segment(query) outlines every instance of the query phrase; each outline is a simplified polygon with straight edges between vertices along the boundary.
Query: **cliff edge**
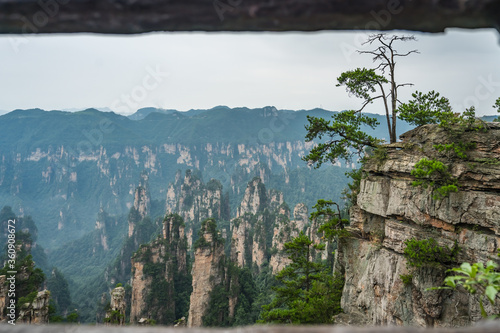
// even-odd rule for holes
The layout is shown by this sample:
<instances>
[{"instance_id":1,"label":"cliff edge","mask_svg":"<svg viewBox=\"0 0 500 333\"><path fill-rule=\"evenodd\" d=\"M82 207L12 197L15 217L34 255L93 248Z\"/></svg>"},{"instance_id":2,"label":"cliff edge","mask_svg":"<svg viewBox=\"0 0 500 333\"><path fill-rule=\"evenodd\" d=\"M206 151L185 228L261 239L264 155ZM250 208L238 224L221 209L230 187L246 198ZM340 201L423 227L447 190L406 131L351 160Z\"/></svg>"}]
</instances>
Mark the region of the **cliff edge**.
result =
<instances>
[{"instance_id":1,"label":"cliff edge","mask_svg":"<svg viewBox=\"0 0 500 333\"><path fill-rule=\"evenodd\" d=\"M386 146L386 154L371 157L363 167L365 174L361 182L356 204L351 209L351 236L340 240L336 254L335 269L345 274L345 284L342 297L342 307L345 313L338 316L337 323L356 325L395 325L429 327L457 327L469 325L481 319L478 297L463 290L441 290L425 291L430 287L442 286L447 269L463 262L484 262L488 260L500 261L497 255L500 245L500 124L487 123L489 130L485 132L467 132L463 139L476 145L467 154L467 158L458 158L444 152L439 152L432 146L445 143L446 137L443 129L436 125L425 125L401 135L402 142ZM414 179L410 172L417 162L423 157L447 160L450 166L449 173L457 180L458 190L441 199L433 198L432 189L412 186ZM419 240L433 239L441 246L453 247L457 243L460 249L455 263L434 267L409 267L404 255L405 241L412 238ZM409 277L404 284L401 275Z\"/></svg>"}]
</instances>

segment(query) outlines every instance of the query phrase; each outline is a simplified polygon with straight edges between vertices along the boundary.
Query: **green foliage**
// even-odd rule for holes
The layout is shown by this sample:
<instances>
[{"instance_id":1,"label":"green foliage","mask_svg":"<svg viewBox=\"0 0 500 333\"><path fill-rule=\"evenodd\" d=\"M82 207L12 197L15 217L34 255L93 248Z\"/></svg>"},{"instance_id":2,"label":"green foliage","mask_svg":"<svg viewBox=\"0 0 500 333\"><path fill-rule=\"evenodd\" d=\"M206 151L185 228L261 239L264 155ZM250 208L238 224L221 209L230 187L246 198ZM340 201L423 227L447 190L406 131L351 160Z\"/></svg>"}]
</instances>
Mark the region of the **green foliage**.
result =
<instances>
[{"instance_id":1,"label":"green foliage","mask_svg":"<svg viewBox=\"0 0 500 333\"><path fill-rule=\"evenodd\" d=\"M51 298L54 302L57 310L56 314L61 314L66 312L71 303L71 298L68 283L61 272L56 268L54 268L50 276L47 280L47 287L51 294Z\"/></svg>"},{"instance_id":2,"label":"green foliage","mask_svg":"<svg viewBox=\"0 0 500 333\"><path fill-rule=\"evenodd\" d=\"M212 327L224 327L229 326L229 291L225 289L225 287L221 285L218 285L211 291L209 305L205 314L202 319L203 323L203 326Z\"/></svg>"},{"instance_id":3,"label":"green foliage","mask_svg":"<svg viewBox=\"0 0 500 333\"><path fill-rule=\"evenodd\" d=\"M437 124L454 117L449 100L444 97L440 97L440 93L433 91L429 92L426 94L422 94L422 92L417 91L411 95L414 99L400 105L397 110L399 118L411 124L418 126L429 124Z\"/></svg>"},{"instance_id":4,"label":"green foliage","mask_svg":"<svg viewBox=\"0 0 500 333\"><path fill-rule=\"evenodd\" d=\"M117 283L115 288L122 287L123 286L122 283Z\"/></svg>"},{"instance_id":5,"label":"green foliage","mask_svg":"<svg viewBox=\"0 0 500 333\"><path fill-rule=\"evenodd\" d=\"M233 266L236 271L232 274L237 274L238 278L236 286L236 290L231 290L233 295L238 295L238 301L235 308L235 314L233 324L233 326L241 326L254 324L256 322L259 312L254 311L254 307L258 296L257 286L254 280L250 269L246 268L241 269Z\"/></svg>"},{"instance_id":6,"label":"green foliage","mask_svg":"<svg viewBox=\"0 0 500 333\"><path fill-rule=\"evenodd\" d=\"M350 207L356 205L361 183L361 181L365 176L364 172L362 167L345 173L348 177L352 179L352 180L342 192L343 198L347 199L347 206Z\"/></svg>"},{"instance_id":7,"label":"green foliage","mask_svg":"<svg viewBox=\"0 0 500 333\"><path fill-rule=\"evenodd\" d=\"M388 83L388 80L383 76L377 75L374 69L358 68L357 69L344 72L337 78L338 83L337 86L345 86L346 90L349 94L354 96L365 100L372 104L373 99L371 96L372 93L375 93L380 84Z\"/></svg>"},{"instance_id":8,"label":"green foliage","mask_svg":"<svg viewBox=\"0 0 500 333\"><path fill-rule=\"evenodd\" d=\"M256 322L260 309L255 311L254 304L257 297L257 288L249 268L240 268L230 262L225 263L227 275L225 284L216 286L210 293L209 301L209 305L202 319L203 326L212 327L224 327L250 325ZM229 318L229 299L237 300L234 306L234 316Z\"/></svg>"},{"instance_id":9,"label":"green foliage","mask_svg":"<svg viewBox=\"0 0 500 333\"><path fill-rule=\"evenodd\" d=\"M366 51L359 51L359 53L373 55L373 61L379 63L377 67L373 69L359 68L342 73L337 79L337 86L345 86L348 93L364 100L362 107L358 110L342 111L332 117L332 121L328 121L322 118L308 116L306 141L310 142L316 139L320 140L303 159L318 168L325 162L335 163L339 160L344 160L348 163L352 162L354 156L362 157L366 148L377 148L382 141L366 133L361 127L373 129L380 124L375 118L366 116L361 113L365 107L377 99L383 99L389 138L391 143L396 142L397 103L400 103L397 97L398 88L409 84L397 84L395 78L395 58L402 57L418 52L414 50L404 53L398 53L395 49L393 43L400 41L410 41L416 39L412 36L388 36L384 34L369 35L365 44L378 44L377 49ZM387 156L385 151L377 150L375 155L382 162ZM384 75L388 72L388 78ZM388 83L389 87L384 88Z\"/></svg>"},{"instance_id":10,"label":"green foliage","mask_svg":"<svg viewBox=\"0 0 500 333\"><path fill-rule=\"evenodd\" d=\"M386 147L382 146L377 146L377 147L373 149L369 148L367 149L367 153L369 156L371 160L373 160L377 161L377 164L380 165L385 161L387 160L388 156L388 152Z\"/></svg>"},{"instance_id":11,"label":"green foliage","mask_svg":"<svg viewBox=\"0 0 500 333\"><path fill-rule=\"evenodd\" d=\"M407 260L407 264L412 267L420 267L425 266L436 267L440 267L444 265L448 265L456 261L458 253L460 249L457 243L451 249L447 246L442 247L432 238L429 239L419 240L412 238L405 241L404 255Z\"/></svg>"},{"instance_id":12,"label":"green foliage","mask_svg":"<svg viewBox=\"0 0 500 333\"><path fill-rule=\"evenodd\" d=\"M339 276L332 276L325 264L318 262L310 261L312 249L321 250L325 246L320 244L313 244L311 240L301 232L298 237L294 238L291 242L285 243L285 250L292 262L275 276L279 285L273 288L275 296L271 303L264 306L261 314L262 322L288 324L309 324L332 323L334 315L340 313L340 299L343 282Z\"/></svg>"},{"instance_id":13,"label":"green foliage","mask_svg":"<svg viewBox=\"0 0 500 333\"><path fill-rule=\"evenodd\" d=\"M406 275L400 275L400 277L403 282L405 286L408 286L412 284L413 276L413 274L408 274Z\"/></svg>"},{"instance_id":14,"label":"green foliage","mask_svg":"<svg viewBox=\"0 0 500 333\"><path fill-rule=\"evenodd\" d=\"M76 310L67 315L66 320L66 322L71 323L78 323L79 321L79 315L77 311Z\"/></svg>"},{"instance_id":15,"label":"green foliage","mask_svg":"<svg viewBox=\"0 0 500 333\"><path fill-rule=\"evenodd\" d=\"M208 190L213 192L222 190L222 185L219 180L211 179L206 185L206 187Z\"/></svg>"},{"instance_id":16,"label":"green foliage","mask_svg":"<svg viewBox=\"0 0 500 333\"><path fill-rule=\"evenodd\" d=\"M418 180L412 182L412 186L421 186L426 189L429 186L433 188L433 199L435 200L442 199L449 195L450 192L457 192L458 190L456 180L452 178L451 174L448 171L448 167L443 163L435 159L422 158L414 167L410 174Z\"/></svg>"},{"instance_id":17,"label":"green foliage","mask_svg":"<svg viewBox=\"0 0 500 333\"><path fill-rule=\"evenodd\" d=\"M21 307L26 303L31 303L37 295L38 291L42 286L45 280L45 275L41 269L36 267L32 256L29 251L32 247L32 239L29 233L21 231L16 233L15 234L16 244L15 242L16 252L16 257L14 267L11 267L8 261L5 261L5 266L0 269L0 276L3 275L10 276L9 271L15 271L15 284L16 314L18 314ZM6 249L4 253L7 253Z\"/></svg>"},{"instance_id":18,"label":"green foliage","mask_svg":"<svg viewBox=\"0 0 500 333\"><path fill-rule=\"evenodd\" d=\"M355 111L351 110L337 113L332 116L332 121L328 121L322 118L307 116L309 123L306 127L307 132L306 141L310 142L317 138L321 140L324 137L329 138L324 142L320 142L302 159L318 168L326 161L333 163L340 159L350 162L356 153L360 158L365 147L376 147L380 140L374 137L369 135L361 129L362 125L368 126L373 129L380 124L376 119L363 115Z\"/></svg>"},{"instance_id":19,"label":"green foliage","mask_svg":"<svg viewBox=\"0 0 500 333\"><path fill-rule=\"evenodd\" d=\"M34 291L29 294L23 297L20 297L18 300L19 305L22 306L23 306L27 304L29 305L34 301L38 294L38 291Z\"/></svg>"},{"instance_id":20,"label":"green foliage","mask_svg":"<svg viewBox=\"0 0 500 333\"><path fill-rule=\"evenodd\" d=\"M210 218L204 220L201 225L201 227L198 233L198 238L194 244L194 249L208 247L225 242L220 233L217 229L217 223L214 218ZM206 241L205 237L203 235L206 233L211 234L212 238L212 244Z\"/></svg>"},{"instance_id":21,"label":"green foliage","mask_svg":"<svg viewBox=\"0 0 500 333\"><path fill-rule=\"evenodd\" d=\"M60 315L57 314L57 310L55 305L53 299L50 299L48 308L49 322L49 323L53 324L54 323L59 323L63 322L64 318Z\"/></svg>"},{"instance_id":22,"label":"green foliage","mask_svg":"<svg viewBox=\"0 0 500 333\"><path fill-rule=\"evenodd\" d=\"M112 324L119 324L123 322L124 320L124 315L119 312L121 311L117 310L114 310L110 312L109 317L108 317L103 320L107 323Z\"/></svg>"},{"instance_id":23,"label":"green foliage","mask_svg":"<svg viewBox=\"0 0 500 333\"><path fill-rule=\"evenodd\" d=\"M433 146L434 148L440 152L454 153L457 156L462 159L466 159L467 157L466 151L467 153L467 151L476 147L476 144L472 142L464 143L466 142L451 142L453 143L445 144L438 144Z\"/></svg>"},{"instance_id":24,"label":"green foliage","mask_svg":"<svg viewBox=\"0 0 500 333\"><path fill-rule=\"evenodd\" d=\"M473 161L476 162L487 165L496 165L500 164L500 161L498 159L494 158L477 158Z\"/></svg>"},{"instance_id":25,"label":"green foliage","mask_svg":"<svg viewBox=\"0 0 500 333\"><path fill-rule=\"evenodd\" d=\"M344 225L348 224L348 219L342 217L339 205L332 201L319 199L313 208L317 210L313 212L309 215L311 220L322 219L323 222L319 228L318 232L324 233L324 237L330 241L334 240L338 237L344 237L349 235L347 231L344 229ZM336 212L331 208L334 204L336 207Z\"/></svg>"},{"instance_id":26,"label":"green foliage","mask_svg":"<svg viewBox=\"0 0 500 333\"><path fill-rule=\"evenodd\" d=\"M432 91L427 94L423 94L419 92L413 94L414 100L399 107L400 112L399 117L402 119L419 126L429 123L437 124L445 130L445 138L447 142L437 144L432 147L440 153L444 153L448 161L456 156L461 159L468 159L467 152L477 146L474 142L467 142L467 132L474 131L485 131L487 128L482 121L476 118L474 107L467 108L461 115L454 114L451 109L448 99L439 97L439 93ZM457 180L452 176L448 170L448 165L436 159L422 158L414 167L411 173L417 180L412 183L413 186L421 186L426 189L430 185L433 189L433 200L439 200L445 198L452 192L458 192L458 187Z\"/></svg>"},{"instance_id":27,"label":"green foliage","mask_svg":"<svg viewBox=\"0 0 500 333\"><path fill-rule=\"evenodd\" d=\"M493 108L495 108L499 114L500 112L500 97L495 101L495 105L494 103ZM499 117L494 120L496 122L500 122L500 117Z\"/></svg>"},{"instance_id":28,"label":"green foliage","mask_svg":"<svg viewBox=\"0 0 500 333\"><path fill-rule=\"evenodd\" d=\"M187 244L185 236L182 238L179 230L184 224L183 218L176 214L168 214L163 220L171 226L167 237L168 241L160 237L151 242L150 244L144 245L134 254L134 260L141 261L144 265L143 272L144 276L151 280L150 286L145 297L144 315L149 314L153 314L157 323L165 325L169 325L174 324L175 320L187 315L189 307L189 298L192 291L192 276L185 270L180 270L177 253L187 251ZM153 262L153 253L160 253L160 257L158 261ZM210 223L205 223L204 227L211 231ZM157 251L164 248L164 251Z\"/></svg>"},{"instance_id":29,"label":"green foliage","mask_svg":"<svg viewBox=\"0 0 500 333\"><path fill-rule=\"evenodd\" d=\"M475 264L464 263L458 268L454 268L449 271L458 273L458 275L449 276L445 278L444 282L447 287L430 288L433 289L454 289L460 286L464 287L469 293L474 294L479 293L480 297L479 298L481 313L482 317L491 319L500 318L500 313L489 316L485 310L483 304L483 300L485 296L493 306L499 300L500 290L500 272L498 272L498 264L490 260L486 264L486 266L481 263L473 263Z\"/></svg>"}]
</instances>

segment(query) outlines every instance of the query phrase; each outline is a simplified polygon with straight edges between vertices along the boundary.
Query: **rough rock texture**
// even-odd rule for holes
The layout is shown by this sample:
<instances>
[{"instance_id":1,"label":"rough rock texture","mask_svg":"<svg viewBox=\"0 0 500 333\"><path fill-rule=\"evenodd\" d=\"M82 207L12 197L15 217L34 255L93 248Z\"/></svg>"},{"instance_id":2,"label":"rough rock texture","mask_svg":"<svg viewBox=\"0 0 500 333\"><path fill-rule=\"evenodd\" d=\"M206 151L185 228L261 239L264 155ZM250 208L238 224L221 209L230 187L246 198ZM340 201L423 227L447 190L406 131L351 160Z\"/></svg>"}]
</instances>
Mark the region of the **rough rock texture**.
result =
<instances>
[{"instance_id":1,"label":"rough rock texture","mask_svg":"<svg viewBox=\"0 0 500 333\"><path fill-rule=\"evenodd\" d=\"M183 179L180 172L177 173L175 183L169 185L167 192L166 208L166 212L178 214L183 218L186 223L186 232L188 236L188 246L191 250L193 235L197 235L201 222L208 218L214 218L218 221L223 220L229 220L228 211L229 213L229 205L228 201L223 200L223 193L222 186L219 181L213 179L205 185L200 178L189 170L187 170Z\"/></svg>"},{"instance_id":2,"label":"rough rock texture","mask_svg":"<svg viewBox=\"0 0 500 333\"><path fill-rule=\"evenodd\" d=\"M299 230L303 230L309 223L309 216L308 209L306 205L302 203L300 203L295 206L293 213L294 220Z\"/></svg>"},{"instance_id":3,"label":"rough rock texture","mask_svg":"<svg viewBox=\"0 0 500 333\"><path fill-rule=\"evenodd\" d=\"M283 251L284 249L284 243L291 241L295 237L297 237L300 231L304 231L309 222L307 206L299 202L294 209L294 217L297 218L291 221L289 211L284 208L280 209L279 215L274 227L272 242L272 247L275 253L271 255L269 263L273 274L275 274L279 272L291 262Z\"/></svg>"},{"instance_id":4,"label":"rough rock texture","mask_svg":"<svg viewBox=\"0 0 500 333\"><path fill-rule=\"evenodd\" d=\"M204 222L210 221L210 223L204 223L201 230L204 241L195 250L193 267L191 272L192 276L192 285L193 289L190 298L190 304L187 327L201 327L203 322L203 317L208 307L210 300L210 294L214 287L223 284L225 279L225 272L224 263L225 259L224 252L224 243L221 237L214 228L210 228L211 224L215 225L215 220L208 220Z\"/></svg>"},{"instance_id":5,"label":"rough rock texture","mask_svg":"<svg viewBox=\"0 0 500 333\"><path fill-rule=\"evenodd\" d=\"M415 328L403 327L375 327L365 328L343 327L338 325L306 326L293 326L289 325L277 326L254 325L250 326L233 328L226 328L218 331L228 333L333 333L413 333L422 332L445 333L498 333L500 329L500 321L489 321L491 322L481 324L476 327L459 328L448 330L443 329L437 330L416 330ZM0 324L0 331L4 329L9 332L16 333L48 333L61 332L84 333L115 333L119 332L132 333L209 333L217 332L212 328L200 328L195 330L181 327L138 327L136 326L116 328L103 326L85 325L51 325L31 326L28 331L26 326L22 325L10 326Z\"/></svg>"},{"instance_id":6,"label":"rough rock texture","mask_svg":"<svg viewBox=\"0 0 500 333\"><path fill-rule=\"evenodd\" d=\"M286 255L282 252L284 243L289 241L309 225L307 207L303 204L297 204L294 210L295 220L290 221L290 210L284 201L282 192L271 189L267 191L264 184L260 178L256 177L248 183L241 203L237 210L237 217L231 221L231 260L241 267L250 267L259 270L264 263L269 263L274 273L285 267L289 263Z\"/></svg>"},{"instance_id":7,"label":"rough rock texture","mask_svg":"<svg viewBox=\"0 0 500 333\"><path fill-rule=\"evenodd\" d=\"M50 291L46 290L38 292L36 297L31 304L26 303L20 310L16 323L37 324L44 324L48 323L49 315L49 307Z\"/></svg>"},{"instance_id":8,"label":"rough rock texture","mask_svg":"<svg viewBox=\"0 0 500 333\"><path fill-rule=\"evenodd\" d=\"M139 185L136 189L134 195L134 202L133 207L137 212L140 218L138 219L142 219L149 214L149 212L151 205L151 199L149 191L148 178L147 174L143 173L141 176L141 180ZM137 222L133 220L129 219L129 226L128 237L132 237Z\"/></svg>"},{"instance_id":9,"label":"rough rock texture","mask_svg":"<svg viewBox=\"0 0 500 333\"><path fill-rule=\"evenodd\" d=\"M0 278L0 322L4 321L6 318L5 313L4 315L4 310L6 306L8 301L8 296L7 298L9 288L7 284L6 283L6 275L1 275Z\"/></svg>"},{"instance_id":10,"label":"rough rock texture","mask_svg":"<svg viewBox=\"0 0 500 333\"><path fill-rule=\"evenodd\" d=\"M239 207L238 206L236 217L240 217L248 213L251 214L257 214L257 212L262 211L267 205L267 195L265 187L260 178L256 177L251 181L249 182L244 194L244 196Z\"/></svg>"},{"instance_id":11,"label":"rough rock texture","mask_svg":"<svg viewBox=\"0 0 500 333\"><path fill-rule=\"evenodd\" d=\"M233 1L216 3L198 0L187 3L182 0L162 2L149 0L137 1L110 1L96 2L88 0L68 1L63 0L40 2L34 0L4 1L0 3L0 33L92 32L111 33L138 33L158 31L306 31L352 29L397 29L427 31L443 31L445 27L479 28L498 27L499 18L498 1L492 0L477 0L469 3L457 0L443 1L401 1L389 2L380 0L330 1L311 0L307 1L261 1L257 0Z\"/></svg>"},{"instance_id":12,"label":"rough rock texture","mask_svg":"<svg viewBox=\"0 0 500 333\"><path fill-rule=\"evenodd\" d=\"M459 328L448 330L449 329L429 330L418 330L414 328L404 327L374 327L364 328L344 327L337 325L305 326L293 326L289 325L277 326L255 325L243 327L229 328L225 328L218 331L228 333L333 333L413 333L422 332L445 333L497 333L500 329L500 321L491 321L489 322L480 324L476 327ZM117 328L113 327L86 325L58 325L49 325L33 326L29 327L29 333L51 333L65 331L76 333L115 333L119 332L132 333L208 333L217 332L212 328L202 328L194 329L179 327L142 327L134 326ZM8 332L17 333L24 333L28 332L27 328L23 325L9 326L0 324L0 330L6 329Z\"/></svg>"},{"instance_id":13,"label":"rough rock texture","mask_svg":"<svg viewBox=\"0 0 500 333\"><path fill-rule=\"evenodd\" d=\"M237 264L239 267L243 267L247 266L248 252L249 254L250 250L249 246L250 242L249 232L251 231L251 215L247 215L237 218L233 219L231 222L232 231L231 246L231 261Z\"/></svg>"},{"instance_id":14,"label":"rough rock texture","mask_svg":"<svg viewBox=\"0 0 500 333\"><path fill-rule=\"evenodd\" d=\"M139 250L132 258L132 289L130 319L130 323L137 323L143 318L155 320L158 324L173 325L175 318L176 303L174 299L176 288L174 277L187 278L187 241L185 236L183 219L179 216L171 214L167 216L163 222L162 236L148 245L141 246ZM153 286L160 284L167 286L160 291L162 295L156 294ZM167 299L167 301L158 301Z\"/></svg>"},{"instance_id":15,"label":"rough rock texture","mask_svg":"<svg viewBox=\"0 0 500 333\"><path fill-rule=\"evenodd\" d=\"M433 200L431 190L412 186L412 177L410 173L415 163L425 156L437 156L432 144L442 143L446 136L442 129L434 125L423 126L402 135L403 142L396 145L388 145L388 157L383 160L372 159L365 167L368 176L362 180L357 203L351 210L351 237L340 240L334 269L345 272L346 283L343 291L342 306L345 313L339 316L338 322L346 324L376 324L409 325L424 327L456 327L470 324L481 319L478 300L464 291L425 291L426 288L442 285L446 267L409 269L403 256L404 241L411 238L422 239L434 238L440 245L453 246L456 240L461 249L456 265L462 262L483 262L490 259L498 261L496 254L500 246L500 148L500 124L489 124L490 129L487 133L477 132L465 133L464 138L478 144L465 160L453 159L451 173L458 178L459 191L441 200ZM411 285L404 285L400 276L413 273Z\"/></svg>"},{"instance_id":16,"label":"rough rock texture","mask_svg":"<svg viewBox=\"0 0 500 333\"><path fill-rule=\"evenodd\" d=\"M113 289L110 293L111 298L109 310L106 313L105 318L111 319L110 324L115 324L121 326L123 326L125 322L125 312L126 308L125 293L125 289L122 287L118 287Z\"/></svg>"},{"instance_id":17,"label":"rough rock texture","mask_svg":"<svg viewBox=\"0 0 500 333\"><path fill-rule=\"evenodd\" d=\"M143 260L137 253L132 259L132 280L131 278L132 293L131 300L130 323L136 323L140 320L142 316L149 316L144 314L147 310L146 300L152 283L152 277L144 273L144 264ZM144 255L148 249L151 251L151 255L150 259L152 263L158 263L160 260L160 254L164 248L160 246L153 246L153 244L148 247L144 247L138 250L140 254Z\"/></svg>"}]
</instances>

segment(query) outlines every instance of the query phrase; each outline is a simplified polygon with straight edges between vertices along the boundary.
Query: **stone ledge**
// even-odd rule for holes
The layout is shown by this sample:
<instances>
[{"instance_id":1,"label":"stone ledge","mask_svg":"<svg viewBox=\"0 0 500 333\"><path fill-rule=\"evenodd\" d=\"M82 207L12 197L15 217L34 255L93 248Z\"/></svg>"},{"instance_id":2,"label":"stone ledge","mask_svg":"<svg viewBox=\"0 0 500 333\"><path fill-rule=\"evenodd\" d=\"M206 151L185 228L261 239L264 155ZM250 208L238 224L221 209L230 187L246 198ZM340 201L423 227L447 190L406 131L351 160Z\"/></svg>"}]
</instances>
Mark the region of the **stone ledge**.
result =
<instances>
[{"instance_id":1,"label":"stone ledge","mask_svg":"<svg viewBox=\"0 0 500 333\"><path fill-rule=\"evenodd\" d=\"M254 0L172 0L168 1L150 0L110 0L106 1L84 0L49 0L45 1L31 0L2 0L0 4L0 33L40 33L85 32L127 34L161 31L308 31L331 30L391 30L398 29L431 32L442 32L447 27L470 28L500 28L500 2L496 0L478 0L465 2L461 0L361 0L352 1L340 0L301 0L262 1Z\"/></svg>"},{"instance_id":2,"label":"stone ledge","mask_svg":"<svg viewBox=\"0 0 500 333\"><path fill-rule=\"evenodd\" d=\"M484 322L472 327L445 329L447 328L439 328L423 330L415 327L391 327L379 326L362 328L358 327L330 326L256 326L228 329L230 328L218 329L193 329L166 327L125 327L66 325L46 325L42 326L18 324L14 326L6 324L0 324L0 332L25 333L57 333L61 332L82 333L117 333L121 332L130 333L213 333L217 332L234 333L330 333L421 333L425 332L442 333L497 333L500 329L500 321L492 322Z\"/></svg>"}]
</instances>

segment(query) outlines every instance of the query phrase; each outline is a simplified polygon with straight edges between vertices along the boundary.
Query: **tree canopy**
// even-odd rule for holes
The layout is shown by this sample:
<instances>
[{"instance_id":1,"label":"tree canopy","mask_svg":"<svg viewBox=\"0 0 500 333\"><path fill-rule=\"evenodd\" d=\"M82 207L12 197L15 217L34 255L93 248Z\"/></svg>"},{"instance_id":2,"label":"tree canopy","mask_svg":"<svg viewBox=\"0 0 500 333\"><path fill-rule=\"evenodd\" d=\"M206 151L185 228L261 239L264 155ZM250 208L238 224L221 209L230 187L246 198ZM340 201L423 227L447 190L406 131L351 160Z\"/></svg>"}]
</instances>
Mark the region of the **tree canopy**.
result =
<instances>
[{"instance_id":1,"label":"tree canopy","mask_svg":"<svg viewBox=\"0 0 500 333\"><path fill-rule=\"evenodd\" d=\"M279 285L273 288L276 294L271 303L264 306L261 314L262 322L288 324L311 324L332 323L334 315L340 313L340 300L343 281L339 276L333 276L325 263L312 261L312 249L323 250L324 244L315 244L302 232L290 242L284 244L285 250L292 262L275 276Z\"/></svg>"},{"instance_id":2,"label":"tree canopy","mask_svg":"<svg viewBox=\"0 0 500 333\"><path fill-rule=\"evenodd\" d=\"M329 137L327 141L318 144L304 159L317 167L327 160L334 162L339 158L350 162L354 154L361 154L365 147L375 147L379 143L377 139L365 133L360 127L365 126L374 128L380 124L372 117L361 114L366 106L377 100L382 100L386 117L389 139L390 143L397 142L396 134L397 106L401 103L398 99L398 89L412 83L398 83L396 76L396 58L408 56L419 51L415 50L400 53L396 49L394 44L398 42L415 41L415 36L390 36L382 33L369 36L364 45L375 45L374 49L366 51L357 51L361 54L368 54L373 56L373 62L378 65L373 69L359 68L344 72L337 78L338 86L344 86L349 94L363 100L362 106L357 110L347 110L334 115L330 121L315 117L308 117L309 125L306 126L307 132L306 141L310 142L316 138Z\"/></svg>"}]
</instances>

